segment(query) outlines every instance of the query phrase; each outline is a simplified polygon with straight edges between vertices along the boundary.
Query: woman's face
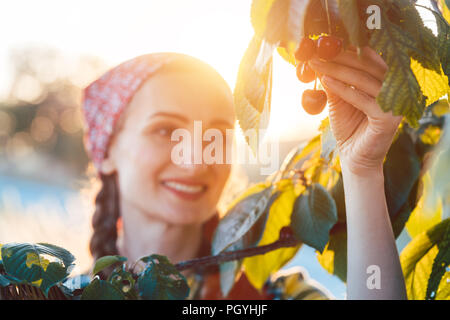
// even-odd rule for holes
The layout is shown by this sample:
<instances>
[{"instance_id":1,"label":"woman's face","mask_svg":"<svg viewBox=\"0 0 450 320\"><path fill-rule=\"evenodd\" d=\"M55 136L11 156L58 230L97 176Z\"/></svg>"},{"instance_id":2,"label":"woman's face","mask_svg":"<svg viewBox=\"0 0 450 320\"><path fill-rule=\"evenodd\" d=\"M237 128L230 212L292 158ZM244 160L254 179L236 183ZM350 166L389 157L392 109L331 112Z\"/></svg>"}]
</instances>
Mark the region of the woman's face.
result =
<instances>
[{"instance_id":1,"label":"woman's face","mask_svg":"<svg viewBox=\"0 0 450 320\"><path fill-rule=\"evenodd\" d=\"M153 218L176 224L202 223L213 215L218 201L231 169L229 164L191 164L187 163L177 164L171 159L172 149L181 141L172 141L172 132L177 129L186 129L192 138L188 145L193 147L194 133L194 121L201 121L203 133L196 139L202 139L202 134L209 128L219 129L223 136L225 145L226 130L233 128L235 120L232 95L227 85L215 79L190 72L160 72L153 76L142 85L128 105L123 123L119 131L112 139L105 162L109 163L109 171L117 171L121 200L147 213ZM212 142L200 142L204 147Z\"/></svg>"}]
</instances>

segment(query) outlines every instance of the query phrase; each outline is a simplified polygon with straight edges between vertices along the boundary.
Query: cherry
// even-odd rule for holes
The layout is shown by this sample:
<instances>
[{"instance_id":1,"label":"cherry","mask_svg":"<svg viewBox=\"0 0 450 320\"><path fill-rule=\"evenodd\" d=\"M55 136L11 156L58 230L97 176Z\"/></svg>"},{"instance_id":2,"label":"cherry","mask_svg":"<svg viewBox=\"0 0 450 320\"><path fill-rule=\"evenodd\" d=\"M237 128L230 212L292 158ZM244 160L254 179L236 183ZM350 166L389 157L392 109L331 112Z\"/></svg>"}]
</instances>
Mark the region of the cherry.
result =
<instances>
[{"instance_id":1,"label":"cherry","mask_svg":"<svg viewBox=\"0 0 450 320\"><path fill-rule=\"evenodd\" d=\"M304 62L297 66L297 77L301 82L306 83L312 82L316 77L316 75L314 70L310 68L307 62Z\"/></svg>"},{"instance_id":2,"label":"cherry","mask_svg":"<svg viewBox=\"0 0 450 320\"><path fill-rule=\"evenodd\" d=\"M307 113L311 115L315 115L321 113L325 106L327 102L327 96L324 90L306 90L303 92L302 99L302 105L304 109Z\"/></svg>"},{"instance_id":3,"label":"cherry","mask_svg":"<svg viewBox=\"0 0 450 320\"><path fill-rule=\"evenodd\" d=\"M332 36L320 36L317 42L317 53L319 57L320 58L326 60L331 60L337 56L340 52L342 48L342 40L336 37Z\"/></svg>"},{"instance_id":4,"label":"cherry","mask_svg":"<svg viewBox=\"0 0 450 320\"><path fill-rule=\"evenodd\" d=\"M295 57L297 61L306 61L312 58L316 50L316 46L313 40L309 38L303 38L300 42L299 46L295 53Z\"/></svg>"},{"instance_id":5,"label":"cherry","mask_svg":"<svg viewBox=\"0 0 450 320\"><path fill-rule=\"evenodd\" d=\"M289 226L285 226L281 228L279 234L279 239L281 240L285 240L290 238L295 235L291 227Z\"/></svg>"}]
</instances>

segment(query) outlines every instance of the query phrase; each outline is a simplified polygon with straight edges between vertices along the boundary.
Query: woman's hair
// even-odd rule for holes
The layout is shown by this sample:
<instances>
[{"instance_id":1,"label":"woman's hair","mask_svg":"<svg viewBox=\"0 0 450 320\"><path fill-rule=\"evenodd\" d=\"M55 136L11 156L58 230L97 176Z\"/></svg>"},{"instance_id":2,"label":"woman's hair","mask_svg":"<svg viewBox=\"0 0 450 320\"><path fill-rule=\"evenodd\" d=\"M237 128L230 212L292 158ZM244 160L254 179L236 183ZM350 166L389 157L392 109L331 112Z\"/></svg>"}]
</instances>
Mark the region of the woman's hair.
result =
<instances>
[{"instance_id":1,"label":"woman's hair","mask_svg":"<svg viewBox=\"0 0 450 320\"><path fill-rule=\"evenodd\" d=\"M108 175L102 174L99 175L101 182L101 188L96 197L95 202L95 211L92 219L93 233L90 242L90 249L92 256L96 259L106 255L114 255L118 254L116 243L117 239L117 222L120 216L119 193L117 184L116 173Z\"/></svg>"}]
</instances>

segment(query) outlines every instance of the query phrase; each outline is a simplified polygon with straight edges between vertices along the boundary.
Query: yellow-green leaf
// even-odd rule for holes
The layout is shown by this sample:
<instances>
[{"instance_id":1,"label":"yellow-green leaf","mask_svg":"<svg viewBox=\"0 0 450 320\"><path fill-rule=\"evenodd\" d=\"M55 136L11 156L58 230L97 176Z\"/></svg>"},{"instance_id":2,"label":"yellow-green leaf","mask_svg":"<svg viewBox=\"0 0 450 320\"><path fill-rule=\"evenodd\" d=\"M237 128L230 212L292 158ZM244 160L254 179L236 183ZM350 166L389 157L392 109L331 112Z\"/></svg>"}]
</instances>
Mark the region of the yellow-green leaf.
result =
<instances>
[{"instance_id":1,"label":"yellow-green leaf","mask_svg":"<svg viewBox=\"0 0 450 320\"><path fill-rule=\"evenodd\" d=\"M44 257L39 256L37 253L33 252L28 252L26 255L26 265L29 269L30 268L34 265L41 266L45 273L50 262L49 260L44 258Z\"/></svg>"},{"instance_id":2,"label":"yellow-green leaf","mask_svg":"<svg viewBox=\"0 0 450 320\"><path fill-rule=\"evenodd\" d=\"M253 0L251 6L251 22L256 35L262 36L266 28L268 14L275 0Z\"/></svg>"},{"instance_id":3,"label":"yellow-green leaf","mask_svg":"<svg viewBox=\"0 0 450 320\"><path fill-rule=\"evenodd\" d=\"M430 125L424 131L420 136L421 141L426 144L433 145L437 144L440 138L441 134L441 128L436 126Z\"/></svg>"},{"instance_id":4,"label":"yellow-green leaf","mask_svg":"<svg viewBox=\"0 0 450 320\"><path fill-rule=\"evenodd\" d=\"M433 70L424 68L420 63L415 60L416 59L411 58L411 62L410 66L417 80L424 95L427 97L426 102L427 106L435 102L445 95L450 92L449 81L447 77L444 73L441 66L441 73L439 74Z\"/></svg>"},{"instance_id":5,"label":"yellow-green leaf","mask_svg":"<svg viewBox=\"0 0 450 320\"><path fill-rule=\"evenodd\" d=\"M281 195L275 200L270 209L268 218L263 235L258 245L261 246L274 242L278 239L281 228L290 224L291 215L294 202L296 198L296 194L291 180L281 180L278 189L282 190ZM247 277L251 284L258 290L262 288L265 282L271 274L279 269L293 257L298 250L300 246L288 248L281 248L262 255L246 258L243 261L243 266Z\"/></svg>"},{"instance_id":6,"label":"yellow-green leaf","mask_svg":"<svg viewBox=\"0 0 450 320\"><path fill-rule=\"evenodd\" d=\"M431 229L423 232L417 236L405 247L400 256L400 260L405 280L408 298L414 300L422 300L426 298L426 293L429 280L432 270L434 261L439 252L439 244L445 239L450 221L450 219L446 219Z\"/></svg>"}]
</instances>

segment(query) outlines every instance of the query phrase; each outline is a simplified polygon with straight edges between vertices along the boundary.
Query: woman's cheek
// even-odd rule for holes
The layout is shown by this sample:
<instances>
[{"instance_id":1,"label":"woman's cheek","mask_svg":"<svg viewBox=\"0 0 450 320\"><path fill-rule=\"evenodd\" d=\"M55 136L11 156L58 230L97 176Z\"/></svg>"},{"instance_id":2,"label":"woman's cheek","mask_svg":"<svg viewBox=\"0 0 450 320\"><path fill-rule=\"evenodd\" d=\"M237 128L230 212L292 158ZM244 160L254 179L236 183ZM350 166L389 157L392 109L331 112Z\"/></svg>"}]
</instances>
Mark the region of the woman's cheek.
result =
<instances>
[{"instance_id":1,"label":"woman's cheek","mask_svg":"<svg viewBox=\"0 0 450 320\"><path fill-rule=\"evenodd\" d=\"M229 164L217 164L215 170L217 179L215 179L214 192L214 201L217 203L221 195L225 185L230 175L231 169L231 165Z\"/></svg>"}]
</instances>

